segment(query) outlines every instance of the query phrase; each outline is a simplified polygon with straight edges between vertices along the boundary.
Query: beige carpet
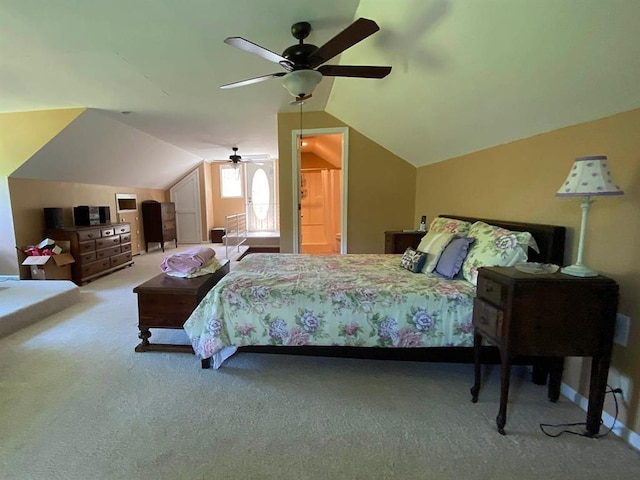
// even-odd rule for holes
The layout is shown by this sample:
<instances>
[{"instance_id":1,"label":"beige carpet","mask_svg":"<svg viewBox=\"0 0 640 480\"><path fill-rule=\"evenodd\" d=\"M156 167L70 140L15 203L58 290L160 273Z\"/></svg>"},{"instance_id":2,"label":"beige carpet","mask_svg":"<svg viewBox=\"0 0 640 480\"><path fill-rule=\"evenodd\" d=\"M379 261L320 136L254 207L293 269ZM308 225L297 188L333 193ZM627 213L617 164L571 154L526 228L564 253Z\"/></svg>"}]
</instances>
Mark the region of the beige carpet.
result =
<instances>
[{"instance_id":1,"label":"beige carpet","mask_svg":"<svg viewBox=\"0 0 640 480\"><path fill-rule=\"evenodd\" d=\"M73 282L62 280L8 280L0 283L0 338L60 311L80 301L80 290Z\"/></svg>"},{"instance_id":2,"label":"beige carpet","mask_svg":"<svg viewBox=\"0 0 640 480\"><path fill-rule=\"evenodd\" d=\"M593 439L565 435L556 439L545 437L537 424L583 421L586 413L563 397L556 405L546 401L546 389L528 382L526 370L514 369L506 437L496 433L494 421L498 406L498 368L488 368L478 404L471 404L472 365L374 361L236 353L220 370L201 370L199 361L192 354L134 353L137 342L137 303L131 288L156 274L164 254L156 252L135 258L135 265L82 287L80 303L0 340L0 476L3 480L56 479L546 479L639 478L640 455L615 436ZM152 336L183 340L182 332Z\"/></svg>"}]
</instances>

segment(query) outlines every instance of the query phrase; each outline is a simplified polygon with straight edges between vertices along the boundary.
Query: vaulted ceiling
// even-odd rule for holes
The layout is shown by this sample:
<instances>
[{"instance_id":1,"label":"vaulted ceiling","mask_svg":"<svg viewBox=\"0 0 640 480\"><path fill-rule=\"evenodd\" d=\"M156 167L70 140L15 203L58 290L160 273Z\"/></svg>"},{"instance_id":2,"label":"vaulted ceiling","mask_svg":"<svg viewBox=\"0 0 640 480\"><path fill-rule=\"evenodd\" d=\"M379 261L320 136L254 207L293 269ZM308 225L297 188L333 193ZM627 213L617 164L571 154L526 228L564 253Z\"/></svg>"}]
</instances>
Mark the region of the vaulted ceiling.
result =
<instances>
[{"instance_id":1,"label":"vaulted ceiling","mask_svg":"<svg viewBox=\"0 0 640 480\"><path fill-rule=\"evenodd\" d=\"M99 172L105 184L162 188L204 159L226 159L236 145L242 154L269 154L277 159L277 113L298 111L277 78L235 89L221 90L219 85L284 70L278 65L222 43L227 36L240 36L279 54L296 41L289 32L293 22L310 21L313 30L306 41L320 46L359 17L374 19L382 29L332 60L329 64L391 65L392 74L381 80L324 77L302 111L326 111L417 167L518 139L640 107L640 2L629 0L294 0L74 1L9 0L0 2L0 112L82 107L90 109L15 173L21 176L85 182L108 156L111 168ZM133 155L146 175L117 177L118 163L130 167ZM81 154L84 168L76 168Z\"/></svg>"}]
</instances>

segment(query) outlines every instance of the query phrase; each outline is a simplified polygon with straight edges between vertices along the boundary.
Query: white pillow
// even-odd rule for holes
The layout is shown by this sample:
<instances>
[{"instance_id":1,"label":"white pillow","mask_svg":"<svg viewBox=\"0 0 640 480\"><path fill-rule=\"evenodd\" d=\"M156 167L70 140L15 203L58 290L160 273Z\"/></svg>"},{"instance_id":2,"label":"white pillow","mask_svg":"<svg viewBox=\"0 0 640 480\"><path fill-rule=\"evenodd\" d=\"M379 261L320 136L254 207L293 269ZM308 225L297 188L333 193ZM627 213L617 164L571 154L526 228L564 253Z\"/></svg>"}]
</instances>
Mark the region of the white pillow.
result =
<instances>
[{"instance_id":1,"label":"white pillow","mask_svg":"<svg viewBox=\"0 0 640 480\"><path fill-rule=\"evenodd\" d=\"M455 236L455 233L443 232L435 232L429 231L422 239L417 248L418 252L423 252L427 254L427 259L422 271L424 273L429 273L433 272L443 251L445 248Z\"/></svg>"}]
</instances>

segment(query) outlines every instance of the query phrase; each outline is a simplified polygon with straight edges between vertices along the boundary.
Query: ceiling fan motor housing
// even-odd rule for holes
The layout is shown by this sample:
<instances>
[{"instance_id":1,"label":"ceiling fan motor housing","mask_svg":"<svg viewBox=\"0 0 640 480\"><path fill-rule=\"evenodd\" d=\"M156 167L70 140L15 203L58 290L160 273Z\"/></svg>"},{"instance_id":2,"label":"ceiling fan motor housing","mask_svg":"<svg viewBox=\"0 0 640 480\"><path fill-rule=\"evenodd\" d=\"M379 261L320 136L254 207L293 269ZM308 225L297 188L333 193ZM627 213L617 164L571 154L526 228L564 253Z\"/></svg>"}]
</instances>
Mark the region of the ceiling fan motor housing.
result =
<instances>
[{"instance_id":1,"label":"ceiling fan motor housing","mask_svg":"<svg viewBox=\"0 0 640 480\"><path fill-rule=\"evenodd\" d=\"M310 55L317 50L317 46L310 44L300 44L293 45L284 50L282 56L293 63L293 69L296 70L310 68L309 59Z\"/></svg>"}]
</instances>

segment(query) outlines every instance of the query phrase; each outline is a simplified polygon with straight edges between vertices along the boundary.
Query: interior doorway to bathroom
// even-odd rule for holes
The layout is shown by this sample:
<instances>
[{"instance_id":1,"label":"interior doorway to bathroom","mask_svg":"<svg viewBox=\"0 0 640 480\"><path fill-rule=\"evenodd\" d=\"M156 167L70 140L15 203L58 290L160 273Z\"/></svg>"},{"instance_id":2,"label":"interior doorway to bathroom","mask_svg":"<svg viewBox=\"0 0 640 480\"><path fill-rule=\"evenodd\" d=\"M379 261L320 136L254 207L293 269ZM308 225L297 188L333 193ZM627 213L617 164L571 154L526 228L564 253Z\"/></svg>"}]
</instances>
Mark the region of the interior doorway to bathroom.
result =
<instances>
[{"instance_id":1,"label":"interior doorway to bathroom","mask_svg":"<svg viewBox=\"0 0 640 480\"><path fill-rule=\"evenodd\" d=\"M294 133L294 144L298 153L294 157L294 204L297 211L294 214L294 253L333 254L346 253L346 201L347 131L347 128L305 130Z\"/></svg>"}]
</instances>

